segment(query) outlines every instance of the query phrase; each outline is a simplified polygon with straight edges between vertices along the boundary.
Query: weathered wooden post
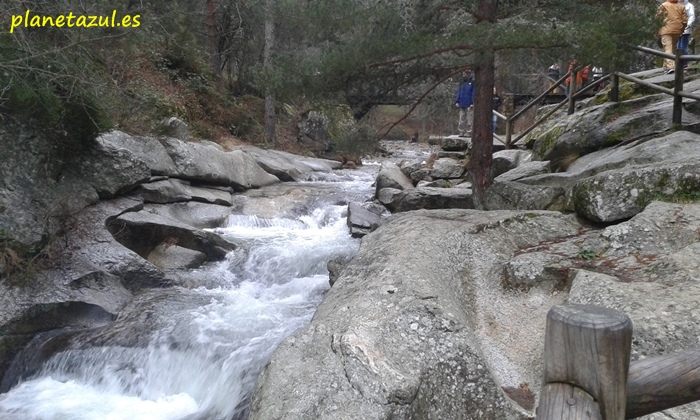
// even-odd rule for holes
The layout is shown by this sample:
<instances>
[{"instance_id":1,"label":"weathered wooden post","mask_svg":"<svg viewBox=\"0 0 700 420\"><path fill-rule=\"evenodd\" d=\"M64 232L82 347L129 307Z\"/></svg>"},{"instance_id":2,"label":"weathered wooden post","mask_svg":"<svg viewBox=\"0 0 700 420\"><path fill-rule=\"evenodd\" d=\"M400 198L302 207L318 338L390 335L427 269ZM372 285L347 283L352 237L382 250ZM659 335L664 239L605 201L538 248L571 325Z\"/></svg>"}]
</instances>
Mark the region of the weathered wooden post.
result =
<instances>
[{"instance_id":1,"label":"weathered wooden post","mask_svg":"<svg viewBox=\"0 0 700 420\"><path fill-rule=\"evenodd\" d=\"M575 69L571 72L569 88L568 105L568 115L574 114L575 110L575 95L577 91L577 84L576 79L579 72Z\"/></svg>"},{"instance_id":2,"label":"weathered wooden post","mask_svg":"<svg viewBox=\"0 0 700 420\"><path fill-rule=\"evenodd\" d=\"M626 315L616 310L586 305L563 305L554 307L548 312L545 336L544 365L544 374L540 399L536 419L541 420L581 420L586 419L625 420L627 375L629 369L632 332L632 322Z\"/></svg>"},{"instance_id":3,"label":"weathered wooden post","mask_svg":"<svg viewBox=\"0 0 700 420\"><path fill-rule=\"evenodd\" d=\"M628 377L627 394L627 412L626 417L630 419L700 400L700 348L694 348L654 357L650 357L631 363Z\"/></svg>"},{"instance_id":4,"label":"weathered wooden post","mask_svg":"<svg viewBox=\"0 0 700 420\"><path fill-rule=\"evenodd\" d=\"M682 50L676 49L675 60L675 70L674 72L675 76L674 80L672 122L676 128L680 128L682 121L682 101L683 99L678 93L683 90L684 77L683 72L683 64L680 58Z\"/></svg>"},{"instance_id":5,"label":"weathered wooden post","mask_svg":"<svg viewBox=\"0 0 700 420\"><path fill-rule=\"evenodd\" d=\"M608 96L611 102L619 102L619 77L617 73L613 73L611 79L611 85L610 90L608 94Z\"/></svg>"}]
</instances>

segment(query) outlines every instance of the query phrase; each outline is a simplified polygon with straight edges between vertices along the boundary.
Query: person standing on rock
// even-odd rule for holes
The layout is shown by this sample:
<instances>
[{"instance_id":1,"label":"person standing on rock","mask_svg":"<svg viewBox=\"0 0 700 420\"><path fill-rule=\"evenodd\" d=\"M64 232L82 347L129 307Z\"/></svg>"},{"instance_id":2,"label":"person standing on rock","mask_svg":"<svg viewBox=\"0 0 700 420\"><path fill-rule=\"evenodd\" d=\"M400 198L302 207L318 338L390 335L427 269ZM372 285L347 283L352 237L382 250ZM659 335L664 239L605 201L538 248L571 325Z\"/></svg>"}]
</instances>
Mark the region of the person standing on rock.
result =
<instances>
[{"instance_id":1,"label":"person standing on rock","mask_svg":"<svg viewBox=\"0 0 700 420\"><path fill-rule=\"evenodd\" d=\"M470 71L464 71L462 74L462 81L457 92L455 102L455 107L459 108L459 115L458 128L459 136L471 136L473 116L473 107L475 88L474 80Z\"/></svg>"},{"instance_id":2,"label":"person standing on rock","mask_svg":"<svg viewBox=\"0 0 700 420\"><path fill-rule=\"evenodd\" d=\"M493 90L492 107L493 111L498 111L498 109L501 105L502 104L502 100L500 96L499 96L497 92L496 88L495 86ZM493 112L492 121L492 127L493 133L496 133L498 124L498 119L497 115Z\"/></svg>"},{"instance_id":3,"label":"person standing on rock","mask_svg":"<svg viewBox=\"0 0 700 420\"><path fill-rule=\"evenodd\" d=\"M688 19L685 29L678 42L677 47L678 50L681 50L684 55L689 55L690 53L688 47L690 38L692 34L695 18L694 6L690 0L684 0L679 3L683 3L685 8ZM688 65L687 60L684 64L684 68L687 68Z\"/></svg>"},{"instance_id":4,"label":"person standing on rock","mask_svg":"<svg viewBox=\"0 0 700 420\"><path fill-rule=\"evenodd\" d=\"M656 15L663 19L663 25L659 31L661 42L664 48L665 53L674 55L676 46L687 25L688 19L686 12L685 6L677 0L667 0L660 5ZM665 74L673 73L675 68L675 60L667 58L664 61L663 67Z\"/></svg>"}]
</instances>

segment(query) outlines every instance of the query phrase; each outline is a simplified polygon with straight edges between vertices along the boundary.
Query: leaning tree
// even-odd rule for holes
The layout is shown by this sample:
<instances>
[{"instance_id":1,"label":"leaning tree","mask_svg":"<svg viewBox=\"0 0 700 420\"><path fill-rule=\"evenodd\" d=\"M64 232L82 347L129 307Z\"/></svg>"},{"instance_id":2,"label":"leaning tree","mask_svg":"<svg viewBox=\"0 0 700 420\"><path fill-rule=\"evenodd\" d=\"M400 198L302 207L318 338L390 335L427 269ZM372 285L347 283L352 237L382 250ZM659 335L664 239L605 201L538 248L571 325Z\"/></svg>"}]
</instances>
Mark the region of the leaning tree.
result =
<instances>
[{"instance_id":1,"label":"leaning tree","mask_svg":"<svg viewBox=\"0 0 700 420\"><path fill-rule=\"evenodd\" d=\"M468 68L474 70L476 85L472 156L471 165L475 206L483 209L486 189L492 184L491 165L492 148L491 117L491 99L494 82L495 58L517 51L531 51L533 55L549 55L556 61L576 60L612 69L620 69L630 62L634 53L629 47L653 36L655 9L659 3L653 0L481 0L287 0L287 15L284 21L295 27L294 36L300 42L277 57L278 69L285 74L278 89L311 97L315 94L345 102L354 108L358 117L390 95L401 95L415 102L419 101L435 87Z\"/></svg>"}]
</instances>

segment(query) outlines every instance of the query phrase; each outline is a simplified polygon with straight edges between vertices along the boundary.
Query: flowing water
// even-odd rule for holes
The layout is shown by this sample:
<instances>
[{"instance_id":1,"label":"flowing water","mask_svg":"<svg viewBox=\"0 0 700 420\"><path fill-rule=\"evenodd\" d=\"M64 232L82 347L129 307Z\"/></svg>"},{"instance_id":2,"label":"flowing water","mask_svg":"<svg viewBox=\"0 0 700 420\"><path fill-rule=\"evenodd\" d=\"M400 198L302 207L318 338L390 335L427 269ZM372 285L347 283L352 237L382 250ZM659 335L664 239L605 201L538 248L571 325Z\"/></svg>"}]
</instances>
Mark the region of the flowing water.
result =
<instances>
[{"instance_id":1,"label":"flowing water","mask_svg":"<svg viewBox=\"0 0 700 420\"><path fill-rule=\"evenodd\" d=\"M267 215L259 216L254 209L231 215L227 225L213 230L239 246L224 261L179 274L186 280L182 286L142 292L115 322L94 332L93 336L83 334L80 345L56 354L34 375L0 396L0 420L79 420L234 419L245 418L249 395L256 379L275 348L282 340L308 323L329 286L326 264L331 258L354 255L360 242L350 237L346 223L346 208L349 201L364 201L371 197L376 165L363 171L338 171L331 174L318 174L315 181L288 184L246 193L252 201L266 200ZM299 203L276 215L271 215L268 210L291 197ZM295 196L301 191L304 197Z\"/></svg>"}]
</instances>

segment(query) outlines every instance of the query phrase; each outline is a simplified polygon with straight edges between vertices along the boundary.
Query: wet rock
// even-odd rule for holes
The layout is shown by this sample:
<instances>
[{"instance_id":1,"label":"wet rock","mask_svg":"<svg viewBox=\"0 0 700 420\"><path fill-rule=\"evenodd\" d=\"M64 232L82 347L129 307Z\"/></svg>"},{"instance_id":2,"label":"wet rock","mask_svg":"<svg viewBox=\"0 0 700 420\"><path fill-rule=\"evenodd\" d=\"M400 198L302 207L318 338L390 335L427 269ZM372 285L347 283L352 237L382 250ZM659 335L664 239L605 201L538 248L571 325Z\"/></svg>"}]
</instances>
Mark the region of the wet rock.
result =
<instances>
[{"instance_id":1,"label":"wet rock","mask_svg":"<svg viewBox=\"0 0 700 420\"><path fill-rule=\"evenodd\" d=\"M147 260L163 270L186 269L196 268L202 265L206 259L206 255L203 253L175 245L159 244L147 255Z\"/></svg>"},{"instance_id":2,"label":"wet rock","mask_svg":"<svg viewBox=\"0 0 700 420\"><path fill-rule=\"evenodd\" d=\"M231 244L212 232L200 230L168 218L143 211L122 214L108 223L108 227L118 241L125 246L145 258L159 245L178 245L204 254L208 260L222 260L228 252L235 249L235 245Z\"/></svg>"},{"instance_id":3,"label":"wet rock","mask_svg":"<svg viewBox=\"0 0 700 420\"><path fill-rule=\"evenodd\" d=\"M376 196L378 197L381 190L385 188L390 188L402 190L414 188L413 184L409 178L405 175L397 165L389 161L383 162L380 170L377 176L376 185Z\"/></svg>"},{"instance_id":4,"label":"wet rock","mask_svg":"<svg viewBox=\"0 0 700 420\"><path fill-rule=\"evenodd\" d=\"M347 222L350 232L353 237L361 237L376 229L381 223L381 218L380 213L367 209L358 203L353 202L348 204L348 211Z\"/></svg>"}]
</instances>

